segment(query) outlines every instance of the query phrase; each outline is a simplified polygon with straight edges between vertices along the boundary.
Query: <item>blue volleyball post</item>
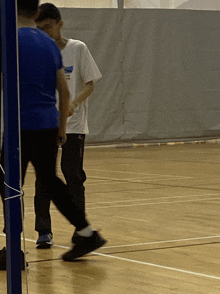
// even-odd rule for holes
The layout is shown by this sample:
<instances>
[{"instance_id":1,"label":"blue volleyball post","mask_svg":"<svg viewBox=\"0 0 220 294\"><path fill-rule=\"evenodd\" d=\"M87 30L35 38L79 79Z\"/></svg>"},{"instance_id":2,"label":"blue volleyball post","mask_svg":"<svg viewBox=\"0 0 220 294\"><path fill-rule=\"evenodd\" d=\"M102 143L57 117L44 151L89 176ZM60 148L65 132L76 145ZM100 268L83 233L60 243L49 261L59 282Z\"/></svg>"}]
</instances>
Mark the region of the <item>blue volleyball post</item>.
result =
<instances>
[{"instance_id":1,"label":"blue volleyball post","mask_svg":"<svg viewBox=\"0 0 220 294\"><path fill-rule=\"evenodd\" d=\"M4 159L5 181L6 185L5 190L6 231L6 241L7 293L10 294L22 294L21 273L21 206L20 193L21 189L20 172L20 150L19 135L20 131L19 112L18 68L17 41L17 13L16 0L1 0L1 24L2 58L3 85L4 123L4 147L5 155Z\"/></svg>"}]
</instances>

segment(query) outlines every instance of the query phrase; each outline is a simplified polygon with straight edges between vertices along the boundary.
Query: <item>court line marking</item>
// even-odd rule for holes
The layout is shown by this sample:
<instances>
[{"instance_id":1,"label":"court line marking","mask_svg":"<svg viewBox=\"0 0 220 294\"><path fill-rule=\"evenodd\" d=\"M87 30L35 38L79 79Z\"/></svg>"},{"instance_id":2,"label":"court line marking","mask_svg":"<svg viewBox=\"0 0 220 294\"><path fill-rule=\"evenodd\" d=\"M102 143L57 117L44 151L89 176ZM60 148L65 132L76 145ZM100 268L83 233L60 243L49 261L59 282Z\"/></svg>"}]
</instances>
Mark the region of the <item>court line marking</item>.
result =
<instances>
[{"instance_id":1,"label":"court line marking","mask_svg":"<svg viewBox=\"0 0 220 294\"><path fill-rule=\"evenodd\" d=\"M101 206L91 207L87 207L86 210L98 209L115 208L125 207L140 206L152 205L171 204L180 203L195 202L199 201L200 202L207 201L220 200L220 198L207 198L203 199L199 198L197 199L182 200L174 201L167 201L147 203L145 203L141 202L145 200L141 199L140 198L141 203L136 203L120 205L113 205ZM124 201L119 201L113 202L115 201L111 202L105 202L89 203L94 205L99 204L114 203L118 202L122 202ZM31 212L25 212L25 215L28 215L36 213L33 211ZM51 208L50 213L58 212L58 210L52 209ZM203 196L212 195L219 195L219 193L217 194L207 194ZM173 197L166 197L169 198L176 198L175 196ZM133 201L131 200L127 200L130 202ZM0 216L3 216L1 213ZM186 197L188 196L184 196L182 197ZM136 202L137 200L132 200L135 201ZM198 195L195 196L198 197ZM167 198L165 197L164 197L165 199ZM182 196L177 196L180 197ZM154 199L149 199L152 200Z\"/></svg>"},{"instance_id":2,"label":"court line marking","mask_svg":"<svg viewBox=\"0 0 220 294\"><path fill-rule=\"evenodd\" d=\"M212 198L202 199L198 198L200 199L196 199L177 201L167 201L151 203L137 203L121 205L112 205L92 207L88 207L86 208L87 210L96 209L117 208L125 207L140 206L153 205L170 204L182 203L193 202L201 202L205 201L220 200L220 198Z\"/></svg>"},{"instance_id":3,"label":"court line marking","mask_svg":"<svg viewBox=\"0 0 220 294\"><path fill-rule=\"evenodd\" d=\"M104 248L108 249L115 248L133 247L138 246L162 244L171 243L185 242L192 241L205 240L209 239L220 238L220 235L216 235L214 236L201 237L191 238L182 239L172 240L168 240L160 241L150 242L142 243L130 244L111 246L105 246Z\"/></svg>"},{"instance_id":4,"label":"court line marking","mask_svg":"<svg viewBox=\"0 0 220 294\"><path fill-rule=\"evenodd\" d=\"M220 235L214 235L210 236L199 237L180 239L166 240L150 242L141 243L129 244L120 245L110 246L106 246L102 248L104 249L119 248L128 247L132 247L137 246L161 244L170 243L174 243L183 242L203 240L220 238ZM25 237L25 241L36 243L36 241L32 239L26 238ZM71 246L70 247L54 244L54 246L65 248L70 248ZM6 237L6 235L2 233L0 233L0 236ZM21 240L23 240L23 237L21 237Z\"/></svg>"},{"instance_id":5,"label":"court line marking","mask_svg":"<svg viewBox=\"0 0 220 294\"><path fill-rule=\"evenodd\" d=\"M166 240L150 242L140 243L131 244L117 245L101 247L104 249L120 248L129 247L141 246L150 245L154 245L170 243L179 243L183 242L196 241L203 240L220 238L220 235L215 235L211 236L201 237L188 238L182 239ZM71 246L64 246L56 244L53 245L53 246L62 248L67 249L71 248ZM36 243L36 241L32 239L26 238L24 240L32 243ZM6 237L6 235L1 233L0 232L0 236ZM23 238L20 239L23 240Z\"/></svg>"},{"instance_id":6,"label":"court line marking","mask_svg":"<svg viewBox=\"0 0 220 294\"><path fill-rule=\"evenodd\" d=\"M194 199L178 201L167 201L151 203L137 203L121 205L113 205L101 206L91 207L87 207L86 210L99 209L116 208L128 207L139 206L155 205L168 204L184 203L191 202L201 202L205 201L220 200L220 198L212 198L202 199L198 198L200 199ZM25 215L32 214L34 214L34 212L25 212ZM50 213L56 212L60 212L57 210L50 210Z\"/></svg>"},{"instance_id":7,"label":"court line marking","mask_svg":"<svg viewBox=\"0 0 220 294\"><path fill-rule=\"evenodd\" d=\"M115 178L105 177L99 177L91 176L87 179L96 180L101 181L99 180L115 182L130 183L137 183L141 184L150 183L154 181L170 181L175 180L194 179L191 177L184 177L180 176L174 177L167 177L162 178L162 176L157 178L153 177L155 178L147 179L149 178L143 179L130 178L126 179Z\"/></svg>"},{"instance_id":8,"label":"court line marking","mask_svg":"<svg viewBox=\"0 0 220 294\"><path fill-rule=\"evenodd\" d=\"M170 199L185 198L190 197L211 196L215 196L220 195L220 193L212 193L210 194L197 194L193 195L193 194L185 196L183 195L170 196L166 197L151 198L145 199L141 198L137 199L121 200L114 201L96 202L88 202L86 203L90 205L93 204L98 204L115 203L120 203L131 202L144 201L159 200L166 199Z\"/></svg>"},{"instance_id":9,"label":"court line marking","mask_svg":"<svg viewBox=\"0 0 220 294\"><path fill-rule=\"evenodd\" d=\"M124 200L119 200L113 201L115 200L109 201L87 202L87 204L97 204L114 203L122 203L129 202L146 201L168 199L186 198L189 197L200 197L211 196L215 196L220 195L220 193L207 193L205 194L198 194L180 195L170 196L160 197L154 198L156 197L149 198L145 198L133 199L135 198Z\"/></svg>"},{"instance_id":10,"label":"court line marking","mask_svg":"<svg viewBox=\"0 0 220 294\"><path fill-rule=\"evenodd\" d=\"M220 277L215 276L201 273L185 270L167 266L165 266L157 264L145 262L127 258L120 257L118 256L100 253L96 252L92 252L92 255L102 256L108 258L116 259L122 261L144 265L161 269L163 269L171 271L178 272L195 276L200 277L217 280L220 280ZM54 243L54 246L61 248L68 249L70 248L66 246L56 245ZM35 241L30 239L24 239L27 241L34 242L35 244ZM208 237L202 237L205 238L210 238ZM1 236L4 234L0 234Z\"/></svg>"},{"instance_id":11,"label":"court line marking","mask_svg":"<svg viewBox=\"0 0 220 294\"><path fill-rule=\"evenodd\" d=\"M92 186L90 185L95 185L101 182L106 185L107 184L111 184L113 183L108 183L109 181L111 182L126 183L137 183L141 184L150 183L154 181L161 181L178 180L183 179L181 180L188 179L193 179L194 177L179 176L169 175L159 175L158 173L157 177L156 177L152 175L152 177L140 178L142 179L134 178L123 178L125 179L107 177L93 176L88 176L87 182L86 184ZM30 190L35 189L35 186L31 187L31 185L27 185L22 189ZM59 176L63 174L61 173L57 173ZM91 179L91 183L90 181Z\"/></svg>"},{"instance_id":12,"label":"court line marking","mask_svg":"<svg viewBox=\"0 0 220 294\"><path fill-rule=\"evenodd\" d=\"M195 178L193 177L185 176L175 175L157 174L143 173L128 171L121 171L115 170L117 171L111 170L95 169L87 168L85 167L86 172L89 171L103 172L114 173L130 174L135 175L139 175L151 177L157 176L158 177L172 177L191 178ZM27 172L31 173L35 173L34 168L33 170L31 169L29 170L28 168ZM62 171L57 171L57 174L62 175L63 175ZM61 166L57 166L58 170L60 167ZM88 178L91 178L89 175Z\"/></svg>"},{"instance_id":13,"label":"court line marking","mask_svg":"<svg viewBox=\"0 0 220 294\"><path fill-rule=\"evenodd\" d=\"M207 201L220 200L220 198L206 198L200 199L202 198L195 199L172 201L166 201L151 203L143 203L143 201L158 199L168 199L182 198L194 196L197 197L199 196L220 195L220 193L216 193L216 194L203 194L184 196L162 197L160 198L143 199L135 200L115 201L105 202L87 203L92 205L101 204L115 203L128 202L134 202L141 201L141 203L136 203L120 205L101 206L93 207L88 207L86 208L87 210L105 208L113 208L124 207L141 206L152 205L169 204L182 203L193 202L200 201L198 202ZM55 209L51 209L50 212L52 213L57 212L59 211ZM25 212L25 215L32 214L34 214L34 211L30 212ZM1 213L0 216L3 216Z\"/></svg>"},{"instance_id":14,"label":"court line marking","mask_svg":"<svg viewBox=\"0 0 220 294\"><path fill-rule=\"evenodd\" d=\"M179 176L171 175L157 174L142 173L129 171L119 171L115 170L117 171L110 170L94 169L85 168L86 170L87 172L87 170L94 171L106 172L111 173L121 173L125 174L128 173L126 174L140 175L147 176L145 175L150 176L158 176L173 177L179 177ZM180 176L181 177L186 178L194 178L192 177L184 176Z\"/></svg>"},{"instance_id":15,"label":"court line marking","mask_svg":"<svg viewBox=\"0 0 220 294\"><path fill-rule=\"evenodd\" d=\"M201 278L201 277L210 279L219 280L220 280L220 277L209 275L201 273L195 272L190 271L176 268L150 263L136 260L125 258L120 257L112 255L108 255L101 253L93 252L94 255L96 255L110 258L115 259L117 259L121 261L125 261L138 264L145 265L152 267L168 270L182 273L187 274L193 275ZM172 280L172 277L171 278Z\"/></svg>"}]
</instances>

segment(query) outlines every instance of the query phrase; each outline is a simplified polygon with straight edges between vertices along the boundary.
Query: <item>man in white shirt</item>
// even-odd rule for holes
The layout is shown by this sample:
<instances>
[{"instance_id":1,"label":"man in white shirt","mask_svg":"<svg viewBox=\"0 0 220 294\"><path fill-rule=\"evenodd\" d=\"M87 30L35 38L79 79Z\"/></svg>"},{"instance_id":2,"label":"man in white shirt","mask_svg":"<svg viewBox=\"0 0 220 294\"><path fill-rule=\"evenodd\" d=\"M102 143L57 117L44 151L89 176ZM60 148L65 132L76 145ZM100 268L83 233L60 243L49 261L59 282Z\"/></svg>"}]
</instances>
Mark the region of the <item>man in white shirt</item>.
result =
<instances>
[{"instance_id":1,"label":"man in white shirt","mask_svg":"<svg viewBox=\"0 0 220 294\"><path fill-rule=\"evenodd\" d=\"M86 175L83 169L83 162L85 135L89 132L88 127L88 98L94 89L94 82L101 78L101 74L94 60L85 43L77 40L70 39L66 39L61 36L61 30L63 23L60 13L57 7L50 3L45 3L40 6L40 14L36 22L37 27L47 33L50 37L54 39L61 52L65 69L65 73L70 93L70 101L69 117L67 121L67 141L62 147L62 151L61 168L67 184L69 191L73 196L73 199L77 206L85 213L85 192L84 183L86 179ZM39 179L36 182L35 208L36 218L35 229L39 234L36 246L38 248L50 248L53 243L52 239L51 220L49 211L50 201L45 197L46 191ZM71 239L74 244L77 239L76 231Z\"/></svg>"}]
</instances>

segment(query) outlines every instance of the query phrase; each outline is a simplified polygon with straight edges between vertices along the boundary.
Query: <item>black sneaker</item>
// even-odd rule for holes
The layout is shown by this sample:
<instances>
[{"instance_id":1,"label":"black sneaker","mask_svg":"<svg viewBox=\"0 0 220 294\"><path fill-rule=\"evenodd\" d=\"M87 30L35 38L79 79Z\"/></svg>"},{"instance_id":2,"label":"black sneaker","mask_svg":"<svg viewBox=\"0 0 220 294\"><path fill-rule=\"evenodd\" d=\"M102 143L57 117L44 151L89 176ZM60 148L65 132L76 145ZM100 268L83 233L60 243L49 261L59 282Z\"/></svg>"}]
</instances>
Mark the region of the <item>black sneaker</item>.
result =
<instances>
[{"instance_id":1,"label":"black sneaker","mask_svg":"<svg viewBox=\"0 0 220 294\"><path fill-rule=\"evenodd\" d=\"M81 237L77 239L77 241L71 250L62 255L63 260L66 261L73 261L78 258L99 248L104 245L107 241L101 237L101 235L96 231L94 231L92 236L90 237L85 237L79 236Z\"/></svg>"},{"instance_id":2,"label":"black sneaker","mask_svg":"<svg viewBox=\"0 0 220 294\"><path fill-rule=\"evenodd\" d=\"M75 244L76 243L77 243L80 238L82 238L77 232L76 230L75 230L71 240L71 243Z\"/></svg>"},{"instance_id":3,"label":"black sneaker","mask_svg":"<svg viewBox=\"0 0 220 294\"><path fill-rule=\"evenodd\" d=\"M50 234L46 234L39 237L36 243L36 248L39 249L45 249L50 248L53 244L53 237L52 233L48 233Z\"/></svg>"},{"instance_id":4,"label":"black sneaker","mask_svg":"<svg viewBox=\"0 0 220 294\"><path fill-rule=\"evenodd\" d=\"M5 247L1 250L0 251L0 270L6 270L6 249ZM25 270L25 262L24 253L25 252L21 251L21 262L22 270ZM26 267L28 267L28 263L26 261Z\"/></svg>"}]
</instances>

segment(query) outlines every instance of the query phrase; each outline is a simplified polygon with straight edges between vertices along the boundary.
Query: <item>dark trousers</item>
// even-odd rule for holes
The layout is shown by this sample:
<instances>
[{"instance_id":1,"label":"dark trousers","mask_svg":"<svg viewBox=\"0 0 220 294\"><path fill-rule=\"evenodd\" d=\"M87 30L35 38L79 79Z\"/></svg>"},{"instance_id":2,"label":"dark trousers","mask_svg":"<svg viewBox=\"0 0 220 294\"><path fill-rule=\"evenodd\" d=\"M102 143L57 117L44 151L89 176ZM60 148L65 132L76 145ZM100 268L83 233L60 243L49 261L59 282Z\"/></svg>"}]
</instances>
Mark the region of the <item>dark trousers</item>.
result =
<instances>
[{"instance_id":1,"label":"dark trousers","mask_svg":"<svg viewBox=\"0 0 220 294\"><path fill-rule=\"evenodd\" d=\"M83 213L85 216L85 192L84 183L86 179L86 175L83 169L84 146L85 142L85 134L67 134L67 139L66 143L62 146L61 169L65 178L67 185L68 192L72 195L72 198L76 205ZM41 234L39 235L46 234L51 232L51 219L49 209L50 211L50 200L47 194L48 192L40 178L37 178L36 183L35 206L35 230Z\"/></svg>"},{"instance_id":2,"label":"dark trousers","mask_svg":"<svg viewBox=\"0 0 220 294\"><path fill-rule=\"evenodd\" d=\"M23 185L28 163L31 162L35 169L37 179L39 179L47 192L47 199L52 200L58 209L69 221L69 222L75 226L78 231L86 227L88 223L83 213L76 205L72 198L72 195L68 191L67 187L56 175L56 161L58 148L57 147L57 129L46 129L48 130L31 131L21 130L21 153L22 175L22 183ZM0 174L0 190L3 201L4 204L4 200L4 176L2 172ZM1 159L1 163L4 167L4 150Z\"/></svg>"}]
</instances>

